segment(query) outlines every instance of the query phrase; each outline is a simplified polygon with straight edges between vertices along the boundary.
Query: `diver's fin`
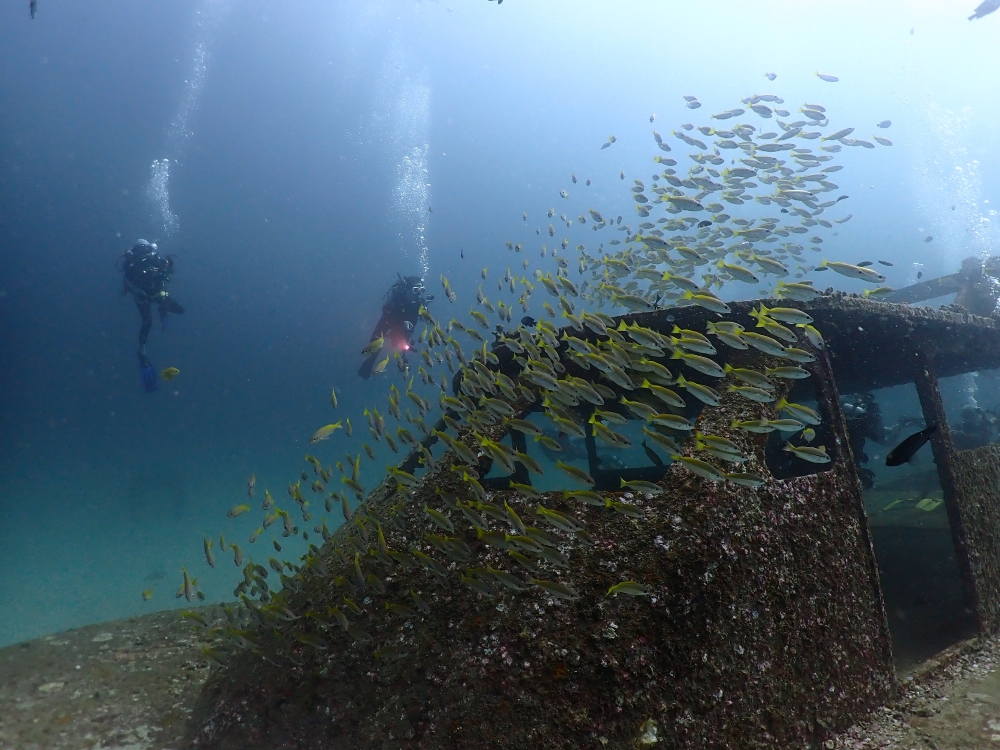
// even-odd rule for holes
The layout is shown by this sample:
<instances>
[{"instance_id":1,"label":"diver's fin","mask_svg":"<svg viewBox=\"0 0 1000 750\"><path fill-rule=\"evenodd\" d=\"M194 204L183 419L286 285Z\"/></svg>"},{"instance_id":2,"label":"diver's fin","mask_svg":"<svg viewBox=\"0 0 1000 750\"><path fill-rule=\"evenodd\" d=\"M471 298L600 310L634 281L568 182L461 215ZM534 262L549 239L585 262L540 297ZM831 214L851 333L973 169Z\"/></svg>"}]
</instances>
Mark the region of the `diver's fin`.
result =
<instances>
[{"instance_id":1,"label":"diver's fin","mask_svg":"<svg viewBox=\"0 0 1000 750\"><path fill-rule=\"evenodd\" d=\"M358 370L358 374L363 380L368 380L370 377L378 356L382 350L380 350L373 353L366 358Z\"/></svg>"},{"instance_id":2,"label":"diver's fin","mask_svg":"<svg viewBox=\"0 0 1000 750\"><path fill-rule=\"evenodd\" d=\"M161 307L165 308L167 311L176 315L181 315L185 313L185 308L170 297L165 297L161 303Z\"/></svg>"},{"instance_id":3,"label":"diver's fin","mask_svg":"<svg viewBox=\"0 0 1000 750\"><path fill-rule=\"evenodd\" d=\"M145 392L155 392L157 389L157 378L155 370L147 358L140 355L140 371L142 382Z\"/></svg>"}]
</instances>

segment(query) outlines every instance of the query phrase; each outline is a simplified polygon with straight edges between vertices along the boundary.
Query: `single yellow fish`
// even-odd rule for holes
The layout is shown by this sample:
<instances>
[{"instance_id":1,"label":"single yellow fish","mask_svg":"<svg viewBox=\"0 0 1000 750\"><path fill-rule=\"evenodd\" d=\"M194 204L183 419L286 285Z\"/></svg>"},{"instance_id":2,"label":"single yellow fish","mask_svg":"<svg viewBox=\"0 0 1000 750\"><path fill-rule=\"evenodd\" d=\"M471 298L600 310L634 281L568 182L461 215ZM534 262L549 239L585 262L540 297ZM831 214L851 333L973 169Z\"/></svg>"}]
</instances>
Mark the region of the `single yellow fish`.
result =
<instances>
[{"instance_id":1,"label":"single yellow fish","mask_svg":"<svg viewBox=\"0 0 1000 750\"><path fill-rule=\"evenodd\" d=\"M633 581L623 581L609 588L608 593L604 596L610 596L622 593L632 596L648 596L651 592L650 587Z\"/></svg>"},{"instance_id":2,"label":"single yellow fish","mask_svg":"<svg viewBox=\"0 0 1000 750\"><path fill-rule=\"evenodd\" d=\"M314 443L328 439L336 430L341 428L342 424L339 420L338 422L324 426L317 430L311 437L309 441L310 443Z\"/></svg>"},{"instance_id":3,"label":"single yellow fish","mask_svg":"<svg viewBox=\"0 0 1000 750\"><path fill-rule=\"evenodd\" d=\"M362 355L368 355L378 351L384 346L384 336L379 336L378 338L371 341L362 351Z\"/></svg>"},{"instance_id":4,"label":"single yellow fish","mask_svg":"<svg viewBox=\"0 0 1000 750\"><path fill-rule=\"evenodd\" d=\"M169 367L162 370L161 373L162 378L166 381L169 381L175 378L179 375L180 371L177 367Z\"/></svg>"}]
</instances>

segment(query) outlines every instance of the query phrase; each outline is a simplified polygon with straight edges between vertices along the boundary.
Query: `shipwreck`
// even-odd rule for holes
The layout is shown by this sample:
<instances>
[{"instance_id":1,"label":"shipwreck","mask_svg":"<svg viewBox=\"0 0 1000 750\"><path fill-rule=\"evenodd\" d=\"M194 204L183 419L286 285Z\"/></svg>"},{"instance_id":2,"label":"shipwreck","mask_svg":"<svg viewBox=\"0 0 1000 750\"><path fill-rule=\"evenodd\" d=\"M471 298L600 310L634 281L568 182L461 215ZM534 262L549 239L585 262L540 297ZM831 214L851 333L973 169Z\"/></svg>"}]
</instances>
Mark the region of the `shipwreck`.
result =
<instances>
[{"instance_id":1,"label":"shipwreck","mask_svg":"<svg viewBox=\"0 0 1000 750\"><path fill-rule=\"evenodd\" d=\"M593 748L672 747L763 748L807 746L851 724L893 696L902 668L898 652L909 647L917 660L970 634L1000 630L1000 446L991 442L961 451L954 445L939 381L1000 367L1000 324L992 318L831 293L810 303L787 303L810 314L827 342L807 368L811 378L779 381L776 396L813 404L822 417L813 445L825 445L830 463L799 462L785 450L782 432L756 434L735 428L733 421L778 417L774 403L752 403L724 389L720 407L687 412L697 431L727 437L748 457L739 469L766 479L759 487L709 481L670 461L661 445L647 444L664 458L661 466L634 447L619 460L588 431L578 465L594 479L594 491L627 501L634 514L572 501L549 463L542 478L520 469L513 478L492 470L490 456L480 454L478 470L491 502L509 505L526 520L539 503L578 519L587 534L562 533L555 548L570 562L555 572L577 596L560 597L536 586L475 588L459 582L463 564L441 557L447 581L424 567L409 569L390 558L381 570L385 595L370 592L354 638L335 623L307 623L324 639L321 647L262 631L259 647L236 651L215 673L202 693L191 727L190 746L201 748ZM906 562L874 517L841 395L914 388L925 423L939 425L930 440L941 521L932 529L943 557L935 569L941 586L926 586L924 596L945 596L953 626L911 649L918 606L906 599ZM436 469L419 468L416 450L400 466L421 477L402 506L390 476L365 499L371 518L384 519L394 506L402 522L382 525L387 547L402 550L422 545L432 528L422 509L444 493L468 494L445 454ZM302 571L288 598L296 612L325 612L342 602L349 558L333 549L353 542L377 555L375 539L359 542L356 524L344 523L321 548L325 575ZM622 316L668 336L675 325L701 331L719 315L700 308L683 307ZM527 575L454 513L455 535L476 555L473 564ZM545 462L537 444L497 422L488 437ZM731 366L759 368L785 364L753 348L723 352ZM406 601L412 589L429 607L403 617L385 610L385 601ZM626 579L647 586L647 596L607 596L610 587ZM730 318L750 328L755 301L733 303ZM656 482L663 490L654 496L622 488L622 479ZM498 345L493 370L515 374L511 351ZM541 406L525 398L517 403L518 417L529 419ZM537 486L535 498L509 488L509 480ZM594 380L599 374L566 361L567 371ZM274 658L268 650L280 642L294 659ZM578 405L583 424L591 404ZM628 414L637 435L642 420Z\"/></svg>"}]
</instances>

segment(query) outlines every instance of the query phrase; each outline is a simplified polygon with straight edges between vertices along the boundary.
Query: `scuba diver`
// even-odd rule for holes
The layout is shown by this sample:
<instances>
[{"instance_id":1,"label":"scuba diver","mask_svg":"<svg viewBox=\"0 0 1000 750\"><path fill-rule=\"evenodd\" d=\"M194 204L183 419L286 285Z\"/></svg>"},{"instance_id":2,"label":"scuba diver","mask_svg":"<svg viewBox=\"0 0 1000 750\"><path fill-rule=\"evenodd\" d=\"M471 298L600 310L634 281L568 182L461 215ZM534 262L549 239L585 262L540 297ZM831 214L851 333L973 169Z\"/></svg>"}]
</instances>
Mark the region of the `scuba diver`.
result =
<instances>
[{"instance_id":1,"label":"scuba diver","mask_svg":"<svg viewBox=\"0 0 1000 750\"><path fill-rule=\"evenodd\" d=\"M151 304L157 304L162 330L166 330L166 317L168 313L183 314L185 309L169 296L165 288L174 269L173 255L161 256L157 253L157 245L140 238L134 246L119 258L118 270L123 273L123 296L132 293L142 321L139 333L139 347L137 352L143 386L146 392L156 391L156 373L145 354L145 346L152 323Z\"/></svg>"},{"instance_id":2,"label":"scuba diver","mask_svg":"<svg viewBox=\"0 0 1000 750\"><path fill-rule=\"evenodd\" d=\"M872 470L862 465L869 463L869 457L865 450L865 439L870 440L880 445L885 445L887 441L883 419L879 405L873 393L866 392L849 396L841 396L840 401L848 433L848 438L857 471L863 488L870 489L875 485L876 475Z\"/></svg>"},{"instance_id":3,"label":"scuba diver","mask_svg":"<svg viewBox=\"0 0 1000 750\"><path fill-rule=\"evenodd\" d=\"M405 352L411 348L413 335L421 307L426 305L434 299L433 295L427 295L422 279L418 276L410 276L404 277L397 273L397 280L388 291L384 298L381 316L370 338L371 343L382 337L384 341L383 346L370 353L359 369L358 374L365 380L369 379L384 347L389 346L402 354L405 365Z\"/></svg>"},{"instance_id":4,"label":"scuba diver","mask_svg":"<svg viewBox=\"0 0 1000 750\"><path fill-rule=\"evenodd\" d=\"M962 406L960 424L951 430L951 436L953 444L957 450L970 450L994 442L995 426L998 420L986 410L978 406L974 400Z\"/></svg>"}]
</instances>

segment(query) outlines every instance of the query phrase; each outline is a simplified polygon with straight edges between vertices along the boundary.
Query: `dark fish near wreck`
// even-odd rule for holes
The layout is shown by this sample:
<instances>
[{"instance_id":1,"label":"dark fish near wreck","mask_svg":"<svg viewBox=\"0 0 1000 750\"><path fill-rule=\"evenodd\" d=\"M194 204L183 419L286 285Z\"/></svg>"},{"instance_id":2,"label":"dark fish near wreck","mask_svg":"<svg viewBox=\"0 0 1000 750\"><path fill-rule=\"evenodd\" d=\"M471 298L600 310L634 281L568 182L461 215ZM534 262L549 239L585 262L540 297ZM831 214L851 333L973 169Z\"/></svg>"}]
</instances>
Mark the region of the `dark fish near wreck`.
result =
<instances>
[{"instance_id":1,"label":"dark fish near wreck","mask_svg":"<svg viewBox=\"0 0 1000 750\"><path fill-rule=\"evenodd\" d=\"M655 466L664 466L663 461L659 455L648 446L645 440L640 443L646 455Z\"/></svg>"},{"instance_id":2,"label":"dark fish near wreck","mask_svg":"<svg viewBox=\"0 0 1000 750\"><path fill-rule=\"evenodd\" d=\"M910 461L913 457L928 440L933 432L937 430L937 424L935 423L924 429L911 435L890 451L886 458L886 466L898 466Z\"/></svg>"}]
</instances>

